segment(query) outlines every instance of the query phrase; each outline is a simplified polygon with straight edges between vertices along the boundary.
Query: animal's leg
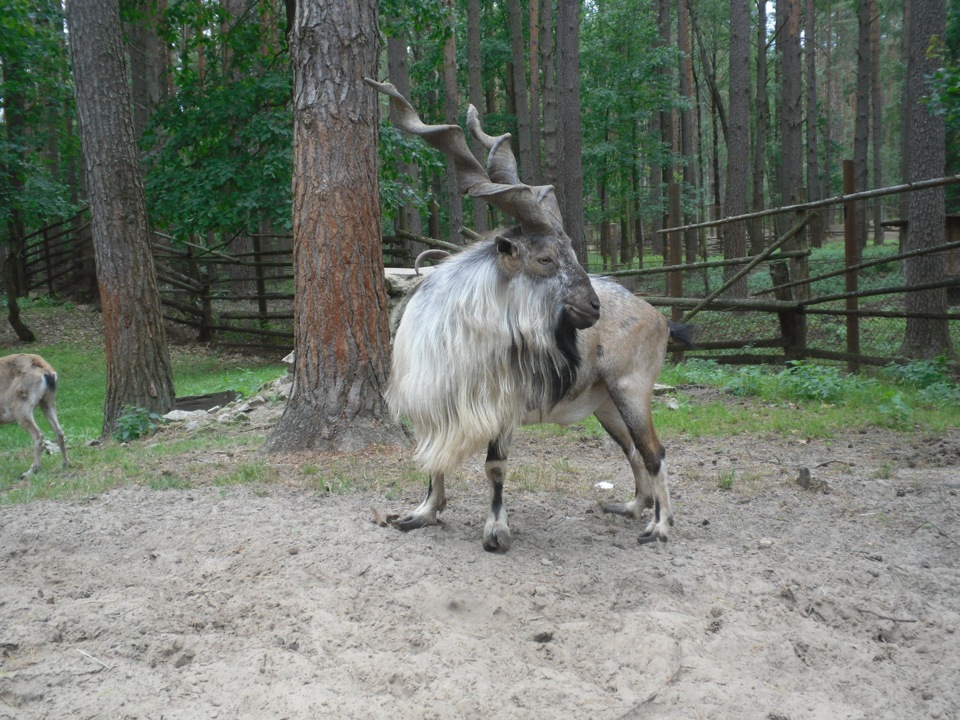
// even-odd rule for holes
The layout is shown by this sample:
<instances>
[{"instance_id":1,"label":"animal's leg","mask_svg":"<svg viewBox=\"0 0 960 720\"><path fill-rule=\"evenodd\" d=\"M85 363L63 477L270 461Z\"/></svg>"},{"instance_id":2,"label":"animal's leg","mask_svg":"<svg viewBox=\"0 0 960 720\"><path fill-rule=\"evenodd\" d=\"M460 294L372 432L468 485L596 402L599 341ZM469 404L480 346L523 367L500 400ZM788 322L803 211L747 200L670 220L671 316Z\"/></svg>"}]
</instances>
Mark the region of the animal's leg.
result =
<instances>
[{"instance_id":1,"label":"animal's leg","mask_svg":"<svg viewBox=\"0 0 960 720\"><path fill-rule=\"evenodd\" d=\"M53 398L48 395L42 398L39 404L42 411L56 434L58 445L60 449L63 461L63 467L69 467L66 449L65 435L61 426L58 420L55 403Z\"/></svg>"},{"instance_id":2,"label":"animal's leg","mask_svg":"<svg viewBox=\"0 0 960 720\"><path fill-rule=\"evenodd\" d=\"M30 414L22 415L17 418L17 422L24 430L28 432L32 439L34 444L34 458L32 466L26 471L21 474L19 479L23 480L31 475L40 471L43 448L43 435L35 421L32 412L33 408L31 406Z\"/></svg>"},{"instance_id":3,"label":"animal's leg","mask_svg":"<svg viewBox=\"0 0 960 720\"><path fill-rule=\"evenodd\" d=\"M402 531L408 531L439 523L437 515L446 508L446 500L443 473L434 473L429 476L429 483L426 497L417 509L394 524Z\"/></svg>"},{"instance_id":4,"label":"animal's leg","mask_svg":"<svg viewBox=\"0 0 960 720\"><path fill-rule=\"evenodd\" d=\"M620 419L618 424L612 412L605 414L605 419L618 434L611 431L611 435L621 443L634 471L636 486L636 494L633 502L624 504L622 514L628 514L638 517L643 506L649 507L652 499L654 516L640 537L640 542L644 543L659 539L664 542L668 539L668 528L673 525L673 516L669 496L665 458L665 449L658 437L652 422L651 406L652 398L652 386L640 384L629 387L632 393L621 392L616 388L610 388L610 394ZM632 449L628 450L621 438L630 437ZM623 433L624 428L628 431L625 437ZM614 506L611 511L618 511Z\"/></svg>"},{"instance_id":5,"label":"animal's leg","mask_svg":"<svg viewBox=\"0 0 960 720\"><path fill-rule=\"evenodd\" d=\"M501 551L506 552L511 547L512 537L508 524L508 516L503 504L503 486L505 478L507 459L511 438L502 436L489 443L485 465L485 473L490 483L491 489L491 503L489 515L484 527L483 542L484 549L491 552Z\"/></svg>"},{"instance_id":6,"label":"animal's leg","mask_svg":"<svg viewBox=\"0 0 960 720\"><path fill-rule=\"evenodd\" d=\"M627 502L605 502L600 505L604 512L640 519L644 509L654 507L654 498L649 476L628 428L613 402L609 400L595 411L595 415L603 427L622 449L630 465L635 481L635 496Z\"/></svg>"}]
</instances>

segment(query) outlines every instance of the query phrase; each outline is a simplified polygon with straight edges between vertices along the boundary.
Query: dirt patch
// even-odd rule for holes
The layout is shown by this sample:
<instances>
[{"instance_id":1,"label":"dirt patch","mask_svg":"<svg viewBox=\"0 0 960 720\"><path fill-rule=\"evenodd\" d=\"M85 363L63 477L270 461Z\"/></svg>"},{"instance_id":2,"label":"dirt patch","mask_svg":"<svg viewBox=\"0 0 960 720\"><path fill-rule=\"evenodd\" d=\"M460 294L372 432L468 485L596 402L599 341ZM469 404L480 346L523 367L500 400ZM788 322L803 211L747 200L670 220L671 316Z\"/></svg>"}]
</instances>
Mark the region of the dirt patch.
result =
<instances>
[{"instance_id":1,"label":"dirt patch","mask_svg":"<svg viewBox=\"0 0 960 720\"><path fill-rule=\"evenodd\" d=\"M871 430L826 441L749 436L668 444L677 523L669 543L639 546L640 525L597 512L598 495L630 496L629 471L618 450L595 438L522 432L518 438L506 500L515 537L510 553L492 556L480 548L487 494L479 459L448 484L450 501L442 526L405 534L375 524L374 513L413 508L423 490L374 480L396 476L409 453L372 453L352 466L333 456L290 456L270 460L287 483L158 491L131 487L82 501L0 508L0 718L461 718L493 715L506 718L960 718L959 432L924 438ZM308 472L363 472L368 490L331 493L300 482ZM615 484L609 492L593 488L600 479Z\"/></svg>"}]
</instances>

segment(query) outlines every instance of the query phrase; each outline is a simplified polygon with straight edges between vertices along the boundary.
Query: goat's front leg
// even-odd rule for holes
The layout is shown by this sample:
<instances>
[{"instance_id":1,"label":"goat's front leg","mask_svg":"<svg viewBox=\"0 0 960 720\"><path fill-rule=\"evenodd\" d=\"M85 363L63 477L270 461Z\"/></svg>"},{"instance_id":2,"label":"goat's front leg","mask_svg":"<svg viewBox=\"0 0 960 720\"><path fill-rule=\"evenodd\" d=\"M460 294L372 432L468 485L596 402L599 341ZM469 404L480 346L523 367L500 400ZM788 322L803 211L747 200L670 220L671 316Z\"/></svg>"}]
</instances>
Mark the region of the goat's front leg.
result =
<instances>
[{"instance_id":1,"label":"goat's front leg","mask_svg":"<svg viewBox=\"0 0 960 720\"><path fill-rule=\"evenodd\" d=\"M437 515L443 512L446 506L444 475L438 472L430 474L427 495L418 508L408 515L398 520L393 524L403 531L408 531L439 523Z\"/></svg>"},{"instance_id":2,"label":"goat's front leg","mask_svg":"<svg viewBox=\"0 0 960 720\"><path fill-rule=\"evenodd\" d=\"M508 524L507 513L503 506L503 487L506 471L507 457L511 438L502 436L489 443L485 465L485 473L490 483L491 489L491 503L489 515L484 527L483 544L484 549L491 552L506 552L511 547L512 537Z\"/></svg>"},{"instance_id":3,"label":"goat's front leg","mask_svg":"<svg viewBox=\"0 0 960 720\"><path fill-rule=\"evenodd\" d=\"M18 424L29 433L33 442L34 450L34 459L31 467L20 475L18 479L23 480L40 471L42 454L44 450L43 434L32 415L21 417L17 419Z\"/></svg>"}]
</instances>

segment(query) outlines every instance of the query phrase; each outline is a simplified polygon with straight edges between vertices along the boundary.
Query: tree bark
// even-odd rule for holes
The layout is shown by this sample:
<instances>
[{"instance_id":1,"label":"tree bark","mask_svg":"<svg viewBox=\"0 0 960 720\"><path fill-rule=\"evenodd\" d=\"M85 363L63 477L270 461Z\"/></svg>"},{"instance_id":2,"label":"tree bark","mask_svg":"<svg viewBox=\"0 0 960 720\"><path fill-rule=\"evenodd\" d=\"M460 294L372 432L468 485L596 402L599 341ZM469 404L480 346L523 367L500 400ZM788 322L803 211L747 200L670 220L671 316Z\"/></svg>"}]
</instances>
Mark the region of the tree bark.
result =
<instances>
[{"instance_id":1,"label":"tree bark","mask_svg":"<svg viewBox=\"0 0 960 720\"><path fill-rule=\"evenodd\" d=\"M868 166L867 162L869 133L870 63L870 0L858 0L858 36L855 125L854 138L854 160L856 187L858 191L868 190ZM860 248L865 247L868 234L866 202L857 203L857 240Z\"/></svg>"},{"instance_id":2,"label":"tree bark","mask_svg":"<svg viewBox=\"0 0 960 720\"><path fill-rule=\"evenodd\" d=\"M870 0L870 56L871 94L871 154L873 170L873 187L879 188L884 186L881 155L883 135L882 128L883 105L884 101L880 75L880 17L876 0ZM884 199L879 197L872 200L874 244L880 245L884 243L883 214Z\"/></svg>"},{"instance_id":3,"label":"tree bark","mask_svg":"<svg viewBox=\"0 0 960 720\"><path fill-rule=\"evenodd\" d=\"M809 201L819 200L822 196L819 170L817 133L818 127L817 80L816 63L816 33L815 22L816 4L815 0L806 0L804 14L804 55L806 75L806 122L805 129L806 151L806 183ZM810 245L821 248L825 232L825 213L819 210L809 228Z\"/></svg>"},{"instance_id":4,"label":"tree bark","mask_svg":"<svg viewBox=\"0 0 960 720\"><path fill-rule=\"evenodd\" d=\"M131 90L133 106L133 118L135 137L140 138L156 106L166 98L166 78L168 70L168 52L165 44L160 38L157 31L157 24L165 8L165 2L140 2L137 7L139 18L127 25L127 47L131 77Z\"/></svg>"},{"instance_id":5,"label":"tree bark","mask_svg":"<svg viewBox=\"0 0 960 720\"><path fill-rule=\"evenodd\" d=\"M544 171L545 182L558 187L557 122L556 66L556 58L554 38L554 26L553 1L542 2L541 17L541 65L543 73L543 115Z\"/></svg>"},{"instance_id":6,"label":"tree bark","mask_svg":"<svg viewBox=\"0 0 960 720\"><path fill-rule=\"evenodd\" d=\"M480 7L480 0L468 0L468 61L469 95L470 103L482 114L485 105L482 78L481 12ZM488 217L489 211L489 204L479 199L472 199L473 211L472 224L475 231L482 234L488 231L490 225ZM469 139L471 150L481 164L486 167L485 152L480 142L470 134ZM398 87L404 97L411 97Z\"/></svg>"},{"instance_id":7,"label":"tree bark","mask_svg":"<svg viewBox=\"0 0 960 720\"><path fill-rule=\"evenodd\" d=\"M449 22L443 48L444 115L446 124L458 124L459 104L459 94L457 86L456 65L455 0L444 0L449 12ZM457 183L453 161L447 157L446 189L449 226L448 241L458 244L462 243L460 231L463 225L463 199Z\"/></svg>"},{"instance_id":8,"label":"tree bark","mask_svg":"<svg viewBox=\"0 0 960 720\"><path fill-rule=\"evenodd\" d=\"M264 447L269 453L303 450L354 451L372 444L396 444L404 435L392 419L382 396L388 376L389 328L381 249L377 173L378 104L376 94L361 81L364 76L376 77L379 50L377 0L304 0L299 6L291 40L294 80L294 142L293 209L296 359L293 390L282 417Z\"/></svg>"},{"instance_id":9,"label":"tree bark","mask_svg":"<svg viewBox=\"0 0 960 720\"><path fill-rule=\"evenodd\" d=\"M695 172L693 107L695 103L692 79L692 58L687 6L687 1L678 4L678 46L680 51L679 90L681 99L686 101L680 112L680 152L684 160L683 169L684 195L691 201L695 195L696 187ZM698 235L695 229L684 230L684 240L685 256L688 263L696 262L697 245ZM684 213L684 224L694 221L689 213Z\"/></svg>"},{"instance_id":10,"label":"tree bark","mask_svg":"<svg viewBox=\"0 0 960 720\"><path fill-rule=\"evenodd\" d=\"M387 52L388 74L391 82L404 97L410 97L409 63L407 53L408 42L405 31L401 30L399 22L393 21L395 32L387 37ZM419 209L411 203L398 210L397 226L413 234L419 236L423 234L423 225ZM414 191L419 191L419 168L415 162L401 162L400 167L410 188ZM416 254L426 247L418 243L413 249ZM391 102L390 107L391 118L396 110Z\"/></svg>"},{"instance_id":11,"label":"tree bark","mask_svg":"<svg viewBox=\"0 0 960 720\"><path fill-rule=\"evenodd\" d=\"M727 143L727 161L724 215L731 216L747 213L747 195L749 146L750 96L749 8L746 0L730 0L729 96L726 139ZM744 257L747 253L747 229L744 220L723 225L723 250L725 258ZM747 278L745 277L733 284L727 292L725 297L742 298L747 297ZM732 266L724 269L724 280L728 279L740 269Z\"/></svg>"},{"instance_id":12,"label":"tree bark","mask_svg":"<svg viewBox=\"0 0 960 720\"><path fill-rule=\"evenodd\" d=\"M141 408L161 414L170 411L174 403L174 387L150 242L145 203L134 130L118 6L109 0L71 0L66 7L81 141L84 154L94 250L104 325L107 370L103 433L109 435L125 408Z\"/></svg>"},{"instance_id":13,"label":"tree bark","mask_svg":"<svg viewBox=\"0 0 960 720\"><path fill-rule=\"evenodd\" d=\"M509 0L509 19L511 42L511 53L513 69L513 93L517 123L517 140L519 148L519 177L528 183L533 183L532 174L532 155L530 117L525 67L526 67L524 47L523 26L520 0Z\"/></svg>"},{"instance_id":14,"label":"tree bark","mask_svg":"<svg viewBox=\"0 0 960 720\"><path fill-rule=\"evenodd\" d=\"M910 134L908 141L909 176L904 180L913 181L943 176L945 163L945 124L943 115L932 110L929 99L933 92L928 79L939 67L946 22L945 0L926 0L919 3L910 3L909 52L906 83L914 88L910 109ZM909 193L907 218L909 230L906 251L935 246L945 241L945 212L944 189L943 187ZM906 324L902 355L915 358L931 358L952 352L948 321L943 319L909 317ZM928 255L904 260L904 279L907 286L940 280L943 276L944 260L942 256ZM947 308L947 288L907 292L906 309L908 313L944 314Z\"/></svg>"},{"instance_id":15,"label":"tree bark","mask_svg":"<svg viewBox=\"0 0 960 720\"><path fill-rule=\"evenodd\" d=\"M559 0L557 27L557 38L558 52L557 65L558 105L561 109L558 118L558 200L564 222L564 227L572 242L573 248L582 265L587 266L588 260L584 221L582 153L582 128L580 112L579 23L580 0Z\"/></svg>"},{"instance_id":16,"label":"tree bark","mask_svg":"<svg viewBox=\"0 0 960 720\"><path fill-rule=\"evenodd\" d=\"M764 192L766 160L766 140L770 125L769 104L767 86L767 17L765 0L758 0L756 79L756 89L755 102L757 115L752 152L753 165L751 203L753 211L765 208ZM748 223L751 252L756 255L763 250L764 244L762 219Z\"/></svg>"},{"instance_id":17,"label":"tree bark","mask_svg":"<svg viewBox=\"0 0 960 720\"><path fill-rule=\"evenodd\" d=\"M531 151L531 160L532 164L525 181L530 184L543 185L543 174L540 135L541 115L540 111L539 24L539 0L530 0L529 15L529 64L530 86L530 111L529 115Z\"/></svg>"}]
</instances>

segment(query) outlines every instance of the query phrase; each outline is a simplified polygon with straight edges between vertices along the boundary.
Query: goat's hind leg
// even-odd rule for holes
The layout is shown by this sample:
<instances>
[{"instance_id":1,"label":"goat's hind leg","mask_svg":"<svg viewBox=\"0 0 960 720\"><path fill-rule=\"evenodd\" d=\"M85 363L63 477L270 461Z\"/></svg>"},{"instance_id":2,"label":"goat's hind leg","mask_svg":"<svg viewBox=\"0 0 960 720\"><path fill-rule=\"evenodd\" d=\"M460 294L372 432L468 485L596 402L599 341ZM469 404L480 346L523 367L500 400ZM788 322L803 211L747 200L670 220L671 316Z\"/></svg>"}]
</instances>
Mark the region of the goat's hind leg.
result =
<instances>
[{"instance_id":1,"label":"goat's hind leg","mask_svg":"<svg viewBox=\"0 0 960 720\"><path fill-rule=\"evenodd\" d=\"M657 436L649 413L637 413L638 417L631 417L630 425L613 402L609 401L594 413L605 429L620 446L628 460L635 479L635 494L633 499L624 503L602 503L601 507L606 512L640 519L644 508L654 508L654 515L639 539L640 544L658 540L665 542L668 537L668 527L673 525L673 517L668 492L665 459L665 451Z\"/></svg>"},{"instance_id":2,"label":"goat's hind leg","mask_svg":"<svg viewBox=\"0 0 960 720\"><path fill-rule=\"evenodd\" d=\"M59 422L56 410L55 402L50 396L45 396L39 403L41 409L55 433L57 438L57 441L62 457L64 469L70 465L67 456L65 434Z\"/></svg>"},{"instance_id":3,"label":"goat's hind leg","mask_svg":"<svg viewBox=\"0 0 960 720\"><path fill-rule=\"evenodd\" d=\"M512 541L512 535L508 525L507 513L503 505L503 488L506 471L507 457L511 439L507 437L501 437L489 443L485 466L485 472L491 487L491 503L489 515L484 527L483 542L484 549L491 552L506 552L510 548Z\"/></svg>"},{"instance_id":4,"label":"goat's hind leg","mask_svg":"<svg viewBox=\"0 0 960 720\"><path fill-rule=\"evenodd\" d=\"M429 483L426 497L416 510L404 517L394 522L395 526L403 531L409 531L427 526L440 524L437 515L445 510L446 504L444 477L443 473L432 473L429 477Z\"/></svg>"}]
</instances>

